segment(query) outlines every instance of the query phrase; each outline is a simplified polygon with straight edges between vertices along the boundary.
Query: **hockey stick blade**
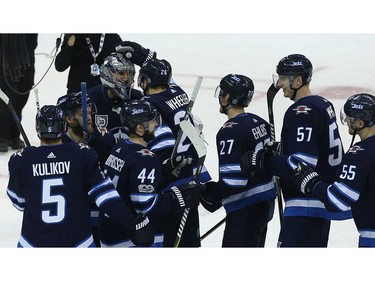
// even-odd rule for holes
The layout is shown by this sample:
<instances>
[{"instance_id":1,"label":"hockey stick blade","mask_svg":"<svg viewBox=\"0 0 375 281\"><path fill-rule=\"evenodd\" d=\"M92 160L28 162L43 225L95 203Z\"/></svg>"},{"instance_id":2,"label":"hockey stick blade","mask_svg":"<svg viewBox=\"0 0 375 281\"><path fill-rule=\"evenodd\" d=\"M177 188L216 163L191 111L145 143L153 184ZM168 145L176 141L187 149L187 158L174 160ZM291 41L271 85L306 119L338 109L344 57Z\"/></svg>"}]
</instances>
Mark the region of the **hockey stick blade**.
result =
<instances>
[{"instance_id":1,"label":"hockey stick blade","mask_svg":"<svg viewBox=\"0 0 375 281\"><path fill-rule=\"evenodd\" d=\"M21 122L8 96L1 90L0 91L0 97L8 107L12 115L17 127L21 134L27 146L31 146L31 145L22 126Z\"/></svg>"},{"instance_id":2,"label":"hockey stick blade","mask_svg":"<svg viewBox=\"0 0 375 281\"><path fill-rule=\"evenodd\" d=\"M190 140L194 147L197 152L199 158L206 154L207 152L206 146L204 141L200 136L197 128L188 120L182 120L179 125L182 131Z\"/></svg>"},{"instance_id":3,"label":"hockey stick blade","mask_svg":"<svg viewBox=\"0 0 375 281\"><path fill-rule=\"evenodd\" d=\"M271 135L271 141L276 141L275 128L274 123L273 102L274 99L280 88L275 87L273 83L272 83L267 92L267 103L269 120ZM278 207L280 224L282 223L283 215L283 207L282 196L279 178L275 176L274 178L275 180L275 184L276 188L277 196Z\"/></svg>"},{"instance_id":4,"label":"hockey stick blade","mask_svg":"<svg viewBox=\"0 0 375 281\"><path fill-rule=\"evenodd\" d=\"M181 131L189 138L197 153L199 157L196 172L195 170L194 180L196 183L199 182L200 175L203 167L207 151L204 140L200 136L197 128L187 120L182 120L180 124ZM174 247L177 248L179 245L189 212L190 209L185 209L181 219L180 225L178 230L176 239L174 243Z\"/></svg>"},{"instance_id":5,"label":"hockey stick blade","mask_svg":"<svg viewBox=\"0 0 375 281\"><path fill-rule=\"evenodd\" d=\"M198 77L191 96L189 101L187 109L183 118L183 120L187 120L189 119L189 115L191 112L197 96L203 79L204 78L200 76ZM177 153L178 146L180 145L180 144L183 134L182 130L180 129L176 138L175 145L174 145L171 157L172 159Z\"/></svg>"},{"instance_id":6,"label":"hockey stick blade","mask_svg":"<svg viewBox=\"0 0 375 281\"><path fill-rule=\"evenodd\" d=\"M280 89L275 87L274 84L271 84L271 85L267 91L267 105L268 109L269 121L271 129L271 141L275 141L276 137L275 136L274 119L273 106L273 101L276 95Z\"/></svg>"}]
</instances>

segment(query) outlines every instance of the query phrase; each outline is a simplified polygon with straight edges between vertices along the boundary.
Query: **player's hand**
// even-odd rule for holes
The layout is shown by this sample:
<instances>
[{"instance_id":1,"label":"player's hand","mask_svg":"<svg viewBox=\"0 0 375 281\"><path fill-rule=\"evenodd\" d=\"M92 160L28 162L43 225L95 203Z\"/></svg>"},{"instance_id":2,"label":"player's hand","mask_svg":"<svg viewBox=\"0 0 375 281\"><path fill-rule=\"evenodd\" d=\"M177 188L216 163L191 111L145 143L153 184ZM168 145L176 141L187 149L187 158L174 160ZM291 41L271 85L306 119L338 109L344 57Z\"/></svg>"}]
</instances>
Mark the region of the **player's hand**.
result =
<instances>
[{"instance_id":1,"label":"player's hand","mask_svg":"<svg viewBox=\"0 0 375 281\"><path fill-rule=\"evenodd\" d=\"M149 49L147 49L143 47L139 44L135 42L128 41L124 41L119 44L115 47L117 53L122 53L124 57L125 58L129 60L133 63L141 67L142 67L144 63L156 57L157 54Z\"/></svg>"},{"instance_id":2,"label":"player's hand","mask_svg":"<svg viewBox=\"0 0 375 281\"><path fill-rule=\"evenodd\" d=\"M206 183L205 184L205 188L202 193L200 202L205 209L212 213L219 209L222 205L221 200L218 196L216 191L215 188L217 188L217 182L211 181Z\"/></svg>"},{"instance_id":3,"label":"player's hand","mask_svg":"<svg viewBox=\"0 0 375 281\"><path fill-rule=\"evenodd\" d=\"M306 194L312 191L317 183L321 180L318 174L311 168L302 162L298 162L297 167L294 171L293 173L294 179L293 178L294 185L295 187L305 194Z\"/></svg>"},{"instance_id":4,"label":"player's hand","mask_svg":"<svg viewBox=\"0 0 375 281\"><path fill-rule=\"evenodd\" d=\"M251 174L255 173L258 170L266 170L265 163L267 159L275 155L280 153L281 146L281 142L268 142L263 149L261 149L254 151L249 151L244 154L241 158L240 165L242 172L246 173L246 174L250 173Z\"/></svg>"},{"instance_id":5,"label":"player's hand","mask_svg":"<svg viewBox=\"0 0 375 281\"><path fill-rule=\"evenodd\" d=\"M139 214L135 216L131 222L127 225L127 229L129 229L130 233L130 238L134 245L138 246L142 246L146 247L152 245L154 242L154 231L147 216L142 213L139 213Z\"/></svg>"},{"instance_id":6,"label":"player's hand","mask_svg":"<svg viewBox=\"0 0 375 281\"><path fill-rule=\"evenodd\" d=\"M195 208L199 206L200 200L201 195L204 188L204 185L195 183L196 182L192 181L188 183L187 183L177 186L173 186L170 190L170 194L176 209L180 210L188 208Z\"/></svg>"}]
</instances>

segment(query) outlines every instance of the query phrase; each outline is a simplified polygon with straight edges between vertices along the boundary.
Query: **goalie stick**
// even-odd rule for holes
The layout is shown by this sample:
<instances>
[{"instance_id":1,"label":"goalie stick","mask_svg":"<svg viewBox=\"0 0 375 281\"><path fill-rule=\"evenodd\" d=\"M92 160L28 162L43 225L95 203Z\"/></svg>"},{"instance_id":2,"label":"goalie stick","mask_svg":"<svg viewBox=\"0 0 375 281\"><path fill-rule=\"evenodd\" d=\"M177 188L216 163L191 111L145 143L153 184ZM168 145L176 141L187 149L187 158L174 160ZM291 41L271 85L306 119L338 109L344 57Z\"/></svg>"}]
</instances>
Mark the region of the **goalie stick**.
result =
<instances>
[{"instance_id":1,"label":"goalie stick","mask_svg":"<svg viewBox=\"0 0 375 281\"><path fill-rule=\"evenodd\" d=\"M198 161L197 168L194 175L194 180L197 184L199 181L200 175L203 167L205 158L207 153L207 150L205 144L204 139L201 138L197 129L189 120L182 120L180 124L181 131L189 138L196 151L198 155ZM181 240L182 235L190 209L186 207L182 216L176 239L174 243L174 248L178 247Z\"/></svg>"},{"instance_id":2,"label":"goalie stick","mask_svg":"<svg viewBox=\"0 0 375 281\"><path fill-rule=\"evenodd\" d=\"M17 127L22 135L23 138L27 146L31 146L29 141L23 128L19 118L8 96L1 90L0 91L0 97L8 107L12 115Z\"/></svg>"},{"instance_id":3,"label":"goalie stick","mask_svg":"<svg viewBox=\"0 0 375 281\"><path fill-rule=\"evenodd\" d=\"M183 120L188 120L194 104L200 87L203 79L204 78L200 76L198 77L191 96L189 102L188 107L185 113ZM178 145L179 147L183 134L182 130L180 129L178 133L172 153L171 158L173 158L177 153Z\"/></svg>"},{"instance_id":4,"label":"goalie stick","mask_svg":"<svg viewBox=\"0 0 375 281\"><path fill-rule=\"evenodd\" d=\"M271 141L275 141L276 140L275 133L274 116L273 111L273 100L280 88L276 88L273 83L272 83L268 90L267 91L267 103L269 120L271 133ZM275 184L276 188L277 196L278 207L280 224L282 223L283 215L283 208L282 195L280 186L280 182L279 178L275 176Z\"/></svg>"}]
</instances>

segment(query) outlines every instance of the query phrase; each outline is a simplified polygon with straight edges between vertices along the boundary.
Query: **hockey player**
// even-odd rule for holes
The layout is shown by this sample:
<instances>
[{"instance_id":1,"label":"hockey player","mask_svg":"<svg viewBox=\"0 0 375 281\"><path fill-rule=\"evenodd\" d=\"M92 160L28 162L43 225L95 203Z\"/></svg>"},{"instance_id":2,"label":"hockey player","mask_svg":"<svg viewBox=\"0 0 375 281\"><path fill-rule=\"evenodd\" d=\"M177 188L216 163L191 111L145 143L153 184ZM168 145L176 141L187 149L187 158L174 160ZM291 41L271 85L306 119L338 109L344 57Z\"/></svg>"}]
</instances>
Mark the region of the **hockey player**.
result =
<instances>
[{"instance_id":1,"label":"hockey player","mask_svg":"<svg viewBox=\"0 0 375 281\"><path fill-rule=\"evenodd\" d=\"M41 107L36 116L36 130L41 143L39 147L27 147L12 155L8 164L10 177L7 189L7 193L15 208L23 212L21 235L17 247L95 247L91 231L89 198L108 214L113 220L122 225L131 232L132 240L136 245L150 245L153 241L154 233L147 217L142 214L134 215L119 196L111 181L102 171L98 163L98 156L92 149L85 145L72 142L63 144L61 139L65 128L65 121L62 110L56 106L49 105Z\"/></svg>"},{"instance_id":2,"label":"hockey player","mask_svg":"<svg viewBox=\"0 0 375 281\"><path fill-rule=\"evenodd\" d=\"M171 157L174 145L180 128L179 123L183 119L186 112L189 101L189 97L172 79L172 68L169 62L165 60L160 60L156 58L156 53L151 51L134 42L126 41L119 45L127 50L130 48L134 51L122 53L133 62L141 67L138 76L138 86L143 89L144 99L148 101L155 106L162 117L163 123L167 125L157 131L155 140L149 144L150 149L156 153L163 162L169 161L175 168L187 159L180 157L180 163L172 163ZM198 208L190 209L190 210L179 245L179 247L200 247L199 219ZM164 243L166 247L173 247L180 224L182 213L180 215L171 217L165 235ZM177 154L189 155L193 160L193 166L196 167L198 159L196 151L190 141L183 135L177 150ZM186 178L186 174L181 173L179 177L166 188L166 190L177 183L187 182L193 179L193 174ZM204 166L199 180L204 183L212 179Z\"/></svg>"},{"instance_id":3,"label":"hockey player","mask_svg":"<svg viewBox=\"0 0 375 281\"><path fill-rule=\"evenodd\" d=\"M143 94L138 90L133 88L135 69L132 62L123 58L119 53L113 53L106 57L103 63L100 67L100 78L103 84L87 89L87 94L96 105L97 111L93 116L95 125L100 128L104 128L113 134L117 142L128 137L121 125L120 116L121 105L126 101L132 99L139 99L143 97Z\"/></svg>"},{"instance_id":4,"label":"hockey player","mask_svg":"<svg viewBox=\"0 0 375 281\"><path fill-rule=\"evenodd\" d=\"M329 183L333 182L335 173L342 160L343 148L337 125L335 111L331 102L320 96L311 94L310 83L313 72L313 67L309 59L299 54L292 54L281 59L276 68L277 74L274 74L274 82L275 86L282 89L285 97L289 98L294 102L287 110L284 116L283 125L281 133L282 155L278 155L271 149L267 148L248 152L242 157L241 164L242 171L254 172L258 170L265 169L275 175L280 177L280 183L285 203L285 207L278 244L279 247L326 247L328 243L330 224L330 219L346 219L351 217L351 212L349 211L340 214L328 212L318 198L304 196L300 191L293 189L293 172L297 166L297 161L302 160L318 171L324 181Z\"/></svg>"},{"instance_id":5,"label":"hockey player","mask_svg":"<svg viewBox=\"0 0 375 281\"><path fill-rule=\"evenodd\" d=\"M116 141L111 133L107 132L105 128L99 128L94 126L92 122L92 114L96 114L96 108L95 104L91 102L91 99L87 97L86 105L87 103L87 140L84 140L83 124L82 93L71 93L63 96L58 99L57 104L63 111L67 124L67 131L63 134L62 139L63 143L74 142L81 143L86 142L98 155L101 168L110 154L111 149L115 145ZM92 208L90 214L91 214L93 238L97 247L100 247L100 242L99 233L97 228L98 224L99 208L93 201L91 205Z\"/></svg>"},{"instance_id":6,"label":"hockey player","mask_svg":"<svg viewBox=\"0 0 375 281\"><path fill-rule=\"evenodd\" d=\"M350 136L351 134L354 140L355 135L359 135L360 141L351 146L347 153L344 155L343 160L332 184L326 183L320 175L304 163L300 161L294 173L295 181L295 187L309 197L313 196L320 199L328 210L336 212L344 212L351 209L353 214L353 218L359 233L359 247L375 247L375 175L374 171L375 163L375 96L365 93L360 93L352 96L347 100L343 108L342 122L347 124Z\"/></svg>"},{"instance_id":7,"label":"hockey player","mask_svg":"<svg viewBox=\"0 0 375 281\"><path fill-rule=\"evenodd\" d=\"M99 158L102 167L105 161L108 157L112 148L116 142L114 136L104 128L94 126L92 120L92 116L97 113L96 105L94 104L88 96L87 99L87 140L84 140L82 112L82 92L74 93L62 96L58 99L57 104L64 112L67 123L67 130L63 135L63 143L73 141L78 143L86 141L89 146L95 150L99 157Z\"/></svg>"},{"instance_id":8,"label":"hockey player","mask_svg":"<svg viewBox=\"0 0 375 281\"><path fill-rule=\"evenodd\" d=\"M215 97L217 97L220 105L220 113L227 115L228 119L217 133L216 142L219 165L219 181L206 183L206 188L203 194L201 203L208 211L213 212L223 205L226 212L226 223L221 247L264 247L268 223L273 217L276 192L273 180L271 175L262 171L251 176L242 172L240 168L240 161L242 154L249 150L262 149L270 140L270 125L260 117L251 113L245 113L245 109L252 99L254 92L254 84L250 78L240 74L229 74L222 78L215 92Z\"/></svg>"},{"instance_id":9,"label":"hockey player","mask_svg":"<svg viewBox=\"0 0 375 281\"><path fill-rule=\"evenodd\" d=\"M147 143L154 138L154 130L160 123L160 116L154 106L144 100L134 100L126 102L122 107L121 114L121 122L128 131L129 139L126 139L115 145L104 167L104 171L113 181L122 199L132 207L135 213L143 213L149 217L155 233L155 237L153 247L163 247L163 242L166 217L169 213L179 211L184 208L196 208L199 204L201 189L199 184L185 184L172 187L168 192L162 193L165 182L165 178L172 172L170 171L163 175L163 170L160 161L156 155L147 148ZM131 247L135 245L130 240L130 236L128 231L124 230L124 227L106 216L105 212L101 212L99 223L100 234L102 241L102 246L123 247Z\"/></svg>"}]
</instances>

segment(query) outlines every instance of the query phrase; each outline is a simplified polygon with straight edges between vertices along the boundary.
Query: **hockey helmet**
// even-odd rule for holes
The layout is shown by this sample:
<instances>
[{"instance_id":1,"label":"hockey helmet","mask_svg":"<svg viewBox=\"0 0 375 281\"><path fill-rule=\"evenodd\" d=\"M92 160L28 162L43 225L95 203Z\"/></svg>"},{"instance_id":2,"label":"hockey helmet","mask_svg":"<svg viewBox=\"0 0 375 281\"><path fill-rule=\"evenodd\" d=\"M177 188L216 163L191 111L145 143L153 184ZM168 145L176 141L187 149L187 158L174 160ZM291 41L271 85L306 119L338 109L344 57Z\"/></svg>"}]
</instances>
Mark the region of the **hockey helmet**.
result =
<instances>
[{"instance_id":1,"label":"hockey helmet","mask_svg":"<svg viewBox=\"0 0 375 281\"><path fill-rule=\"evenodd\" d=\"M133 100L125 102L121 107L120 118L121 123L129 132L134 133L136 125L139 124L143 125L143 126L147 132L149 128L148 122L154 119L157 121L157 125L161 124L160 116L156 108L152 104L145 100Z\"/></svg>"},{"instance_id":2,"label":"hockey helmet","mask_svg":"<svg viewBox=\"0 0 375 281\"><path fill-rule=\"evenodd\" d=\"M129 60L125 59L121 54L117 53L113 53L106 57L103 63L100 67L100 77L102 84L112 89L117 96L124 100L130 100L130 95L131 87L134 81L135 72L135 68L133 63Z\"/></svg>"},{"instance_id":3,"label":"hockey helmet","mask_svg":"<svg viewBox=\"0 0 375 281\"><path fill-rule=\"evenodd\" d=\"M160 85L164 85L168 86L171 80L172 76L172 68L169 62L163 59L161 60L155 58L148 61L142 66L139 72L138 79L138 84L140 88L142 82L146 80L149 87Z\"/></svg>"},{"instance_id":4,"label":"hockey helmet","mask_svg":"<svg viewBox=\"0 0 375 281\"><path fill-rule=\"evenodd\" d=\"M302 83L303 85L308 84L311 80L312 79L313 67L309 59L304 56L305 55L297 54L291 54L281 59L278 64L276 68L276 71L278 75L292 76L296 77L297 76L301 76L302 78Z\"/></svg>"},{"instance_id":5,"label":"hockey helmet","mask_svg":"<svg viewBox=\"0 0 375 281\"><path fill-rule=\"evenodd\" d=\"M229 94L229 101L230 105L241 107L247 107L252 99L254 92L254 85L252 80L248 77L243 75L237 74L229 74L220 80L220 85L216 89L215 93L215 97L220 97L225 94Z\"/></svg>"},{"instance_id":6,"label":"hockey helmet","mask_svg":"<svg viewBox=\"0 0 375 281\"><path fill-rule=\"evenodd\" d=\"M54 139L61 138L66 126L65 127L66 122L65 120L63 111L57 106L51 105L46 105L39 110L36 115L36 127L37 133L39 138Z\"/></svg>"},{"instance_id":7,"label":"hockey helmet","mask_svg":"<svg viewBox=\"0 0 375 281\"><path fill-rule=\"evenodd\" d=\"M365 127L369 127L374 125L375 119L375 98L373 95L366 93L360 93L352 96L348 99L344 105L343 109L341 112L341 120L344 125L345 123L345 119L347 115L351 119L350 122L353 123L356 119L360 119L365 123Z\"/></svg>"},{"instance_id":8,"label":"hockey helmet","mask_svg":"<svg viewBox=\"0 0 375 281\"><path fill-rule=\"evenodd\" d=\"M57 100L57 106L61 108L64 111L65 115L74 115L75 110L81 108L82 106L82 93L80 92L76 92L78 93L73 93L62 96ZM88 108L91 110L90 114L95 114L97 111L95 103L92 103L90 97L87 95L86 103Z\"/></svg>"}]
</instances>

